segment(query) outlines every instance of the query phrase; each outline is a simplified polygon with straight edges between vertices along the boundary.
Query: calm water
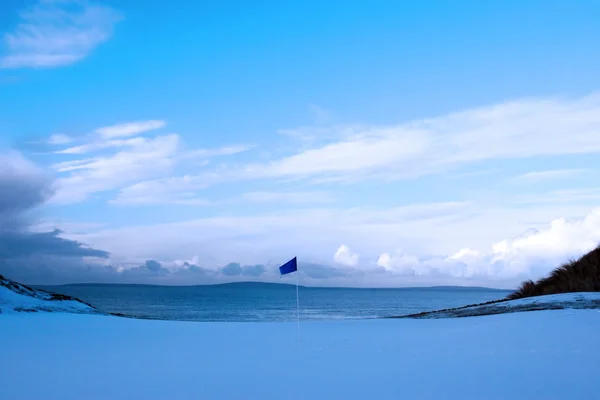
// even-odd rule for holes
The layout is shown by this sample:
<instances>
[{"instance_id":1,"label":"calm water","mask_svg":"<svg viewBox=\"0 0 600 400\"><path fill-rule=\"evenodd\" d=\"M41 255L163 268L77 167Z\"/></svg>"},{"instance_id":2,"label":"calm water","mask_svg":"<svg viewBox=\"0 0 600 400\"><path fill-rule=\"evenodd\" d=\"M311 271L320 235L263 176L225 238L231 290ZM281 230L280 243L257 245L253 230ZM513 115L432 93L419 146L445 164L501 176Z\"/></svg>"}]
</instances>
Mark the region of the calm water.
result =
<instances>
[{"instance_id":1,"label":"calm water","mask_svg":"<svg viewBox=\"0 0 600 400\"><path fill-rule=\"evenodd\" d=\"M187 286L97 285L44 286L44 289L77 297L106 312L114 312L137 316L164 319L202 321L293 321L296 317L296 287L287 285L251 283L240 283L212 286ZM300 319L306 320L351 319L401 315L478 303L502 298L511 292L491 289L443 287L439 288L367 289L331 288L313 288L299 287Z\"/></svg>"}]
</instances>

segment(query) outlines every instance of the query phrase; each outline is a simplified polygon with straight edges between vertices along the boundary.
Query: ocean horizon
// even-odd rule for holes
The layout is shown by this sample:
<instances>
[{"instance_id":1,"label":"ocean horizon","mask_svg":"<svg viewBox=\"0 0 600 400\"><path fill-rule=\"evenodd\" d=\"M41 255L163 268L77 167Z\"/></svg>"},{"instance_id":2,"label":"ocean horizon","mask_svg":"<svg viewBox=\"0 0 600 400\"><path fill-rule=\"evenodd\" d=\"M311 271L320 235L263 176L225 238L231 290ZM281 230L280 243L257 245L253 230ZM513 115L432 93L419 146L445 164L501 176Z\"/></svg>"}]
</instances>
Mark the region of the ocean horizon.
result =
<instances>
[{"instance_id":1,"label":"ocean horizon","mask_svg":"<svg viewBox=\"0 0 600 400\"><path fill-rule=\"evenodd\" d=\"M297 319L296 300L296 285L287 283L234 282L216 284L177 286L164 285L132 284L82 283L60 285L35 285L36 288L76 297L107 313L116 313L134 317L183 321L242 322L293 321ZM507 296L512 290L464 286L446 286L382 288L317 287L298 285L300 319L304 321L382 318L463 306L501 299Z\"/></svg>"}]
</instances>

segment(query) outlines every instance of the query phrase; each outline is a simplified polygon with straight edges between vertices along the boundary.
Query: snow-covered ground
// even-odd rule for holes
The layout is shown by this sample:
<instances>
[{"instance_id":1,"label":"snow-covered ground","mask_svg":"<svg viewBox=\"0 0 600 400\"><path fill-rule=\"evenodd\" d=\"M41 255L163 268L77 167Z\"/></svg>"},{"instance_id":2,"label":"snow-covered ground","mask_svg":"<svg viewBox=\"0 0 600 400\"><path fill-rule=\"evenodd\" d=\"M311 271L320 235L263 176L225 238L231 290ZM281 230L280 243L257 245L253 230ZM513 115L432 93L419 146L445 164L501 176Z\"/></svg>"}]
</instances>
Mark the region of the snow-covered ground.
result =
<instances>
[{"instance_id":1,"label":"snow-covered ground","mask_svg":"<svg viewBox=\"0 0 600 400\"><path fill-rule=\"evenodd\" d=\"M420 313L412 315L404 316L401 318L441 318L464 317L511 313L529 311L571 309L600 309L600 292L583 292L581 293L567 293L532 297L514 300L493 302L485 304L469 306L451 309Z\"/></svg>"},{"instance_id":2,"label":"snow-covered ground","mask_svg":"<svg viewBox=\"0 0 600 400\"><path fill-rule=\"evenodd\" d=\"M415 320L405 319L318 322L301 323L301 341L297 343L295 323L208 323L138 320L110 316L54 313L17 313L0 315L0 396L1 400L52 399L68 400L117 399L245 399L345 399L506 399L581 400L598 398L596 381L600 373L600 312L596 310L557 310L454 319Z\"/></svg>"},{"instance_id":3,"label":"snow-covered ground","mask_svg":"<svg viewBox=\"0 0 600 400\"><path fill-rule=\"evenodd\" d=\"M82 313L99 313L96 309L82 302L63 295L58 295L34 289L31 288L0 276L0 314L4 313L23 312L59 312Z\"/></svg>"},{"instance_id":4,"label":"snow-covered ground","mask_svg":"<svg viewBox=\"0 0 600 400\"><path fill-rule=\"evenodd\" d=\"M401 319L307 322L301 324L301 341L297 341L296 323L209 323L139 320L103 315L84 303L33 289L4 279L0 287L0 400L178 399L245 399L310 399L314 400L391 399L506 399L581 400L599 398L595 382L600 373L600 310L582 308L600 300L600 294L592 293L548 296L501 303L509 313L522 307L571 308L559 310L511 313L481 317L434 319Z\"/></svg>"}]
</instances>

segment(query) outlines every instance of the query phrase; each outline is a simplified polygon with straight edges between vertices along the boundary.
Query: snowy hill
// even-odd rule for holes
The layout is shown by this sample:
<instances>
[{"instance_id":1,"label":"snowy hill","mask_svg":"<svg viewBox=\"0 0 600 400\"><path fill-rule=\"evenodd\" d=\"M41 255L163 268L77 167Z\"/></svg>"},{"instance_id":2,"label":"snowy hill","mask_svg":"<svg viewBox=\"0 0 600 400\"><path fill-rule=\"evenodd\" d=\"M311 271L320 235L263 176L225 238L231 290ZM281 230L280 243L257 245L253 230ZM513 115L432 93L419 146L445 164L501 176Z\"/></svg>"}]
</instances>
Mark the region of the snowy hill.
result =
<instances>
[{"instance_id":1,"label":"snowy hill","mask_svg":"<svg viewBox=\"0 0 600 400\"><path fill-rule=\"evenodd\" d=\"M100 314L100 312L90 305L72 297L59 294L56 294L34 289L6 278L0 275L0 313L25 312L64 312L84 314Z\"/></svg>"},{"instance_id":2,"label":"snowy hill","mask_svg":"<svg viewBox=\"0 0 600 400\"><path fill-rule=\"evenodd\" d=\"M512 313L527 311L572 309L600 309L600 292L581 292L577 293L568 293L531 297L514 300L504 300L496 301L475 305L471 305L458 308L441 310L398 317L396 318L420 318L420 319L465 317Z\"/></svg>"}]
</instances>

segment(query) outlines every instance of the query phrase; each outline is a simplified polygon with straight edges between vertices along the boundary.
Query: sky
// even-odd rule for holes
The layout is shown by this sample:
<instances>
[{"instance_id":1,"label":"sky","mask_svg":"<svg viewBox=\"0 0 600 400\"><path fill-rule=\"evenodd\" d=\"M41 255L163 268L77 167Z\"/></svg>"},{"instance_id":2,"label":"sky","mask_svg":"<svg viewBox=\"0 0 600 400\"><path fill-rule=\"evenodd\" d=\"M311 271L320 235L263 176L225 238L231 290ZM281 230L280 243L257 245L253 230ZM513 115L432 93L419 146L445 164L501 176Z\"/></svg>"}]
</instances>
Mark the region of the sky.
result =
<instances>
[{"instance_id":1,"label":"sky","mask_svg":"<svg viewBox=\"0 0 600 400\"><path fill-rule=\"evenodd\" d=\"M600 243L600 86L600 25L600 3L593 1L327 1L170 1L103 0L4 0L0 5L0 232L0 273L27 283L117 282L171 284L196 284L246 280L282 282L276 267L297 255L300 282L307 285L373 287L467 285L513 288L524 279L538 279L566 260L589 251Z\"/></svg>"}]
</instances>

